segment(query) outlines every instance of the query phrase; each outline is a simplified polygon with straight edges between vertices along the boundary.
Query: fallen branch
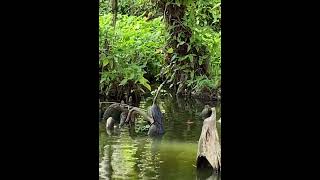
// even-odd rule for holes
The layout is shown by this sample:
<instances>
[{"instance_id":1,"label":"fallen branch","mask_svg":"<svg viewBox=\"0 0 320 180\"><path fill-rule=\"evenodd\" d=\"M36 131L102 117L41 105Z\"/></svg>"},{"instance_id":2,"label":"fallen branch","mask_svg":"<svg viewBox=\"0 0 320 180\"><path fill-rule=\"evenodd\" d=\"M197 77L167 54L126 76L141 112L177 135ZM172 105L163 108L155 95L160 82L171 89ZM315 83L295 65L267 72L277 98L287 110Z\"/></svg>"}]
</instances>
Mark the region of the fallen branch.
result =
<instances>
[{"instance_id":1,"label":"fallen branch","mask_svg":"<svg viewBox=\"0 0 320 180\"><path fill-rule=\"evenodd\" d=\"M125 122L127 123L132 118L130 118L132 114L133 113L137 113L143 116L145 120L149 121L152 125L154 123L154 119L151 117L145 112L139 108L135 107L133 107L133 108L129 110L128 115Z\"/></svg>"},{"instance_id":2,"label":"fallen branch","mask_svg":"<svg viewBox=\"0 0 320 180\"><path fill-rule=\"evenodd\" d=\"M112 116L114 116L112 115L116 112L114 111L123 112L127 112L133 107L126 104L118 103L114 103L110 105L106 110L103 115L103 120L104 120L109 117Z\"/></svg>"},{"instance_id":3,"label":"fallen branch","mask_svg":"<svg viewBox=\"0 0 320 180\"><path fill-rule=\"evenodd\" d=\"M99 102L99 105L104 104L121 104L123 106L127 107L132 108L133 106L123 103L113 102Z\"/></svg>"}]
</instances>

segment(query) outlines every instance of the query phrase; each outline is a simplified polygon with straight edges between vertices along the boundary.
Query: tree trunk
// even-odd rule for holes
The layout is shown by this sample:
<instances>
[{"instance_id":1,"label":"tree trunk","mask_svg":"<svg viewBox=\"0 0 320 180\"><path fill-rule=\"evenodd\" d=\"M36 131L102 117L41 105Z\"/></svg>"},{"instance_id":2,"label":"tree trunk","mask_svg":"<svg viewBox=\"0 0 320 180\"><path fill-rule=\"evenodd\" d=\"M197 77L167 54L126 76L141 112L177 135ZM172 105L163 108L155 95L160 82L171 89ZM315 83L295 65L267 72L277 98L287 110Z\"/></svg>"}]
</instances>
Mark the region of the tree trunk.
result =
<instances>
[{"instance_id":1,"label":"tree trunk","mask_svg":"<svg viewBox=\"0 0 320 180\"><path fill-rule=\"evenodd\" d=\"M211 116L204 120L201 133L198 144L197 161L197 168L201 169L202 168L206 168L211 166L215 171L221 171L221 148L219 140L218 132L216 126L216 112L215 108L212 108L212 112Z\"/></svg>"}]
</instances>

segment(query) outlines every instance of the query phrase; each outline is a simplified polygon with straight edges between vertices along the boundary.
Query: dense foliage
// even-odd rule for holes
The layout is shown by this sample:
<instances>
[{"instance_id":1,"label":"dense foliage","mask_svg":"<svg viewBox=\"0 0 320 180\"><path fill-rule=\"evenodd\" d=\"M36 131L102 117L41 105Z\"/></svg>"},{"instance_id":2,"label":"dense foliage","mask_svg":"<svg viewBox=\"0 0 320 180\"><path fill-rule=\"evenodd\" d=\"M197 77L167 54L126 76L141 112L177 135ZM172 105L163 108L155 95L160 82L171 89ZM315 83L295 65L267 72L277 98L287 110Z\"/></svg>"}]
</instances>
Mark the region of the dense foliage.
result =
<instances>
[{"instance_id":1,"label":"dense foliage","mask_svg":"<svg viewBox=\"0 0 320 180\"><path fill-rule=\"evenodd\" d=\"M160 72L163 55L161 49L165 43L164 35L165 31L163 23L161 22L161 18L154 19L153 21L146 21L144 17L122 15L118 15L118 20L116 29L112 27L112 14L108 14L100 17L99 22L99 34L100 32L99 45L100 55L99 64L101 69L100 90L103 91L108 92L111 88L119 85L128 88L128 86L134 86L133 90L138 90L144 92L143 88L151 90L149 80L144 77L148 76L150 80Z\"/></svg>"},{"instance_id":2,"label":"dense foliage","mask_svg":"<svg viewBox=\"0 0 320 180\"><path fill-rule=\"evenodd\" d=\"M213 93L213 90L219 88L221 76L220 67L221 63L220 52L220 39L221 35L220 30L220 2L200 0L195 2L185 1L176 1L174 2L168 1L164 9L168 26L168 30L172 37L168 40L167 57L168 66L166 66L165 76L171 76L169 83L171 83L170 87L174 87L178 93L193 92L200 94L204 92Z\"/></svg>"},{"instance_id":3,"label":"dense foliage","mask_svg":"<svg viewBox=\"0 0 320 180\"><path fill-rule=\"evenodd\" d=\"M136 16L139 16L143 14L150 15L156 14L157 10L156 6L155 8L154 0L118 0L118 7L117 9L119 14L124 14ZM112 10L112 1L114 0L100 0L99 11L100 15L102 15L110 13Z\"/></svg>"},{"instance_id":4,"label":"dense foliage","mask_svg":"<svg viewBox=\"0 0 320 180\"><path fill-rule=\"evenodd\" d=\"M188 0L182 1L174 0L117 0L116 23L115 28L112 23L114 11L112 11L112 3L116 0L100 0L99 37L99 48L100 52L99 63L101 71L100 74L100 90L101 94L110 94L110 92L116 92L117 96L120 94L135 92L139 94L148 90L152 90L150 84L157 80L161 82L166 78L168 87L173 89L178 93L191 94L191 92L200 94L204 92L214 93L219 88L221 80L221 11L220 0L204 0L192 1Z\"/></svg>"},{"instance_id":5,"label":"dense foliage","mask_svg":"<svg viewBox=\"0 0 320 180\"><path fill-rule=\"evenodd\" d=\"M186 25L191 28L193 33L192 35L190 44L196 48L196 52L201 55L198 60L200 65L204 64L206 60L210 61L208 69L208 76L204 76L200 74L193 80L192 77L189 83L193 84L194 89L199 90L206 88L204 87L214 88L218 88L221 80L221 11L220 0L198 0L197 2L188 7L185 19ZM200 47L205 47L206 52L201 54L201 50Z\"/></svg>"}]
</instances>

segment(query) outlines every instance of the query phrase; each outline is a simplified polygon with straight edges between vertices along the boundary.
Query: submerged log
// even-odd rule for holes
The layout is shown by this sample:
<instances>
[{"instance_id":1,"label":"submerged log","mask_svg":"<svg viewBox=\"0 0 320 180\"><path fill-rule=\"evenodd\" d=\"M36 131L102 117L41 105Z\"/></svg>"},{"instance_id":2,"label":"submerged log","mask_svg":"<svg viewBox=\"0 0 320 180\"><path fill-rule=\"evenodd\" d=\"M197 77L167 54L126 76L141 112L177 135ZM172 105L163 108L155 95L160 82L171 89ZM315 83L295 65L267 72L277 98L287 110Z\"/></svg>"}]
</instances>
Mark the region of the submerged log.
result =
<instances>
[{"instance_id":1,"label":"submerged log","mask_svg":"<svg viewBox=\"0 0 320 180\"><path fill-rule=\"evenodd\" d=\"M207 168L211 168L216 171L220 172L221 170L221 148L219 140L218 132L216 126L216 111L214 107L213 106L212 111L211 116L210 116L204 120L201 133L198 144L197 161L197 168L200 169Z\"/></svg>"},{"instance_id":2,"label":"submerged log","mask_svg":"<svg viewBox=\"0 0 320 180\"><path fill-rule=\"evenodd\" d=\"M120 120L120 114L123 112L128 112L131 107L131 106L128 105L121 102L122 103L112 103L105 111L102 118L103 121L110 117L112 117L115 121L119 122Z\"/></svg>"}]
</instances>

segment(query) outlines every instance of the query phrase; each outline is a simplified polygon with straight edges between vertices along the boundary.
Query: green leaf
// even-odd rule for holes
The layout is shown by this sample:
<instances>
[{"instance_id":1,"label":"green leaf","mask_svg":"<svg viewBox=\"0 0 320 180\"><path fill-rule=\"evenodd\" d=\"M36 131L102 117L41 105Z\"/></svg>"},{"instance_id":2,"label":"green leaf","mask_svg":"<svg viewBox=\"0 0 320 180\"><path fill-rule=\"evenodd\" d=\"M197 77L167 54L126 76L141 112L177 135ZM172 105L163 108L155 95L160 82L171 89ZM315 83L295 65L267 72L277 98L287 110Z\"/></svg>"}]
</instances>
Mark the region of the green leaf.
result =
<instances>
[{"instance_id":1,"label":"green leaf","mask_svg":"<svg viewBox=\"0 0 320 180\"><path fill-rule=\"evenodd\" d=\"M102 61L102 66L104 67L108 65L109 64L109 60L106 58L105 57Z\"/></svg>"},{"instance_id":2,"label":"green leaf","mask_svg":"<svg viewBox=\"0 0 320 180\"><path fill-rule=\"evenodd\" d=\"M182 61L188 58L189 58L190 61L193 62L193 54L188 54L190 55L187 55L179 59L179 61Z\"/></svg>"},{"instance_id":3,"label":"green leaf","mask_svg":"<svg viewBox=\"0 0 320 180\"><path fill-rule=\"evenodd\" d=\"M123 79L120 83L119 85L125 85L127 83L127 79Z\"/></svg>"},{"instance_id":4,"label":"green leaf","mask_svg":"<svg viewBox=\"0 0 320 180\"><path fill-rule=\"evenodd\" d=\"M180 44L177 45L177 47L182 45L186 42L182 41L178 43Z\"/></svg>"},{"instance_id":5,"label":"green leaf","mask_svg":"<svg viewBox=\"0 0 320 180\"><path fill-rule=\"evenodd\" d=\"M114 65L113 61L111 59L110 63L109 61L111 69L113 69Z\"/></svg>"},{"instance_id":6,"label":"green leaf","mask_svg":"<svg viewBox=\"0 0 320 180\"><path fill-rule=\"evenodd\" d=\"M101 77L100 83L103 83L106 79L104 76L102 79Z\"/></svg>"},{"instance_id":7,"label":"green leaf","mask_svg":"<svg viewBox=\"0 0 320 180\"><path fill-rule=\"evenodd\" d=\"M192 47L188 44L187 52L189 52L191 48Z\"/></svg>"},{"instance_id":8,"label":"green leaf","mask_svg":"<svg viewBox=\"0 0 320 180\"><path fill-rule=\"evenodd\" d=\"M170 48L166 51L169 53L173 53L173 48Z\"/></svg>"},{"instance_id":9,"label":"green leaf","mask_svg":"<svg viewBox=\"0 0 320 180\"><path fill-rule=\"evenodd\" d=\"M135 75L134 72L132 73L130 73L130 75L128 79L130 80L134 79Z\"/></svg>"},{"instance_id":10,"label":"green leaf","mask_svg":"<svg viewBox=\"0 0 320 180\"><path fill-rule=\"evenodd\" d=\"M141 84L145 87L150 91L151 91L151 87L148 83L148 80L143 77L142 76L139 80L140 84Z\"/></svg>"},{"instance_id":11,"label":"green leaf","mask_svg":"<svg viewBox=\"0 0 320 180\"><path fill-rule=\"evenodd\" d=\"M199 65L202 65L204 60L202 57L200 57L198 63L199 61Z\"/></svg>"},{"instance_id":12,"label":"green leaf","mask_svg":"<svg viewBox=\"0 0 320 180\"><path fill-rule=\"evenodd\" d=\"M222 4L220 3L216 4L212 9L214 9L220 6Z\"/></svg>"},{"instance_id":13,"label":"green leaf","mask_svg":"<svg viewBox=\"0 0 320 180\"><path fill-rule=\"evenodd\" d=\"M188 55L191 63L192 61L193 63L193 56L192 55Z\"/></svg>"},{"instance_id":14,"label":"green leaf","mask_svg":"<svg viewBox=\"0 0 320 180\"><path fill-rule=\"evenodd\" d=\"M151 91L151 87L148 83L144 83L146 84L142 84L150 91Z\"/></svg>"}]
</instances>

